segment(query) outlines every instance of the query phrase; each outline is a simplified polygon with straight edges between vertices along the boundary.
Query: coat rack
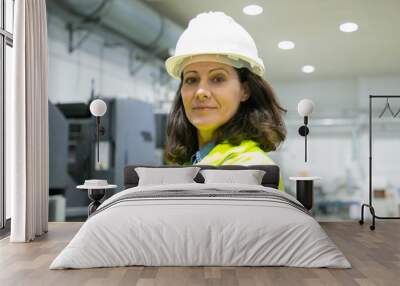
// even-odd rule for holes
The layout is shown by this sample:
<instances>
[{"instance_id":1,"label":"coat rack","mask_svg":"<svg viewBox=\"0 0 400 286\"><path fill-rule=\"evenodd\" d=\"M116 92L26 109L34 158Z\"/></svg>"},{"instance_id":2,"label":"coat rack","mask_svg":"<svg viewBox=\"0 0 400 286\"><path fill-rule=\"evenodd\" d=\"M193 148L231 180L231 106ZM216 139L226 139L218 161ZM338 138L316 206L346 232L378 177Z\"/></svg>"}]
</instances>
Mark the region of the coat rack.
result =
<instances>
[{"instance_id":1,"label":"coat rack","mask_svg":"<svg viewBox=\"0 0 400 286\"><path fill-rule=\"evenodd\" d=\"M380 118L385 114L387 109L394 119L400 113L400 109L395 114L393 111L391 107L390 108L389 98L400 98L400 95L370 95L369 98L369 204L362 204L361 211L361 218L359 222L362 225L364 222L364 207L368 207L372 216L372 224L370 227L371 231L375 229L375 219L400 219L400 217L384 217L376 215L375 210L373 206L372 195L372 99L386 99L386 104L384 108L378 117Z\"/></svg>"}]
</instances>

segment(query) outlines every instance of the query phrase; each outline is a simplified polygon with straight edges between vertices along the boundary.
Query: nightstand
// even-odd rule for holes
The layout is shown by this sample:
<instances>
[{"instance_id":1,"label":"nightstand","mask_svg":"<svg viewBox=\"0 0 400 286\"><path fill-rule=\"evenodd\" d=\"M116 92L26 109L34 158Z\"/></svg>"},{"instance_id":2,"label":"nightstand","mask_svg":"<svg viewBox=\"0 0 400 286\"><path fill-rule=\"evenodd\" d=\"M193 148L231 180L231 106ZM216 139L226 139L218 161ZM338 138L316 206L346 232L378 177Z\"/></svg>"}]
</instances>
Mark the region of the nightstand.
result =
<instances>
[{"instance_id":1,"label":"nightstand","mask_svg":"<svg viewBox=\"0 0 400 286\"><path fill-rule=\"evenodd\" d=\"M111 190L117 188L117 185L109 185L106 180L85 180L85 184L77 186L77 189L86 189L88 192L88 196L91 201L91 202L88 207L88 216L89 216L101 205L101 201L104 197L107 190Z\"/></svg>"},{"instance_id":2,"label":"nightstand","mask_svg":"<svg viewBox=\"0 0 400 286\"><path fill-rule=\"evenodd\" d=\"M296 181L296 199L303 204L304 207L308 210L310 210L313 206L313 184L314 180L322 179L319 177L311 176L313 177L289 177L290 180L292 180Z\"/></svg>"}]
</instances>

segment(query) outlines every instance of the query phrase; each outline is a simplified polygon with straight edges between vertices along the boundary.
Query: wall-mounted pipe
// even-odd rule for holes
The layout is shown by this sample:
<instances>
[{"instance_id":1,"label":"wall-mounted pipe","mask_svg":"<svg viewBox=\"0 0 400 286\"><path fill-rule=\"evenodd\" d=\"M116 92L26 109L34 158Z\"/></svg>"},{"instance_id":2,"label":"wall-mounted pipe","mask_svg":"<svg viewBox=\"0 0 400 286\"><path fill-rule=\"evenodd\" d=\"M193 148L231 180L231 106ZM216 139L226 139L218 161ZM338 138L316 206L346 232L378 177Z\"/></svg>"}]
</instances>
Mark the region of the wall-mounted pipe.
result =
<instances>
[{"instance_id":1,"label":"wall-mounted pipe","mask_svg":"<svg viewBox=\"0 0 400 286\"><path fill-rule=\"evenodd\" d=\"M98 20L104 26L117 32L147 51L165 55L170 48L174 48L177 41L183 29L168 19L160 15L149 7L137 0L50 0L54 3L73 14L87 20Z\"/></svg>"}]
</instances>

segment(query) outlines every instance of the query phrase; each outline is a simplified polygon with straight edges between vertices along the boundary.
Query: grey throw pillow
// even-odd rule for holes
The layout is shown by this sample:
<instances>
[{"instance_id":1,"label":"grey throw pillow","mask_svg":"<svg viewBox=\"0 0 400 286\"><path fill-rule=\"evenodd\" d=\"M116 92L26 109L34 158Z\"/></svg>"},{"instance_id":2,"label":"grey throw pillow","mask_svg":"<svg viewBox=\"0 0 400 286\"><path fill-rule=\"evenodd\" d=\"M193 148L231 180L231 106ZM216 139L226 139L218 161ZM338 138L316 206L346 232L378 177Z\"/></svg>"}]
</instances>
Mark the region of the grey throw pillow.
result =
<instances>
[{"instance_id":1,"label":"grey throw pillow","mask_svg":"<svg viewBox=\"0 0 400 286\"><path fill-rule=\"evenodd\" d=\"M257 185L261 185L264 176L266 172L262 170L222 170L208 169L206 170L201 170L200 173L204 177L205 183L229 183L244 184Z\"/></svg>"},{"instance_id":2,"label":"grey throw pillow","mask_svg":"<svg viewBox=\"0 0 400 286\"><path fill-rule=\"evenodd\" d=\"M197 167L191 167L169 168L156 168L138 167L134 169L137 173L139 178L138 186L154 185L175 184L192 183L196 183L194 179L201 168Z\"/></svg>"}]
</instances>

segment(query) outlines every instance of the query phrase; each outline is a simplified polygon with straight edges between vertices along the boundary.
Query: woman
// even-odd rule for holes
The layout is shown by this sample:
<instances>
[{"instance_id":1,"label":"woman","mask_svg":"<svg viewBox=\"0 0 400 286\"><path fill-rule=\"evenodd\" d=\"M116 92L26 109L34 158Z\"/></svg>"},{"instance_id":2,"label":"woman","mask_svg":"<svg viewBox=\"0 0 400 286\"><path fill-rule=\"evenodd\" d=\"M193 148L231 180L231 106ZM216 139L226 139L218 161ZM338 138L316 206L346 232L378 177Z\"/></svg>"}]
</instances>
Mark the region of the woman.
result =
<instances>
[{"instance_id":1,"label":"woman","mask_svg":"<svg viewBox=\"0 0 400 286\"><path fill-rule=\"evenodd\" d=\"M280 106L269 84L261 77L264 71L264 65L258 54L254 41L248 33L230 17L221 12L201 13L191 21L179 39L175 51L175 55L167 59L166 66L168 74L181 80L168 121L167 132L166 158L168 162L185 165L190 164L215 165L244 165L275 164L266 153L275 150L286 137L286 128L282 117L286 111ZM282 178L278 189L283 190Z\"/></svg>"}]
</instances>

